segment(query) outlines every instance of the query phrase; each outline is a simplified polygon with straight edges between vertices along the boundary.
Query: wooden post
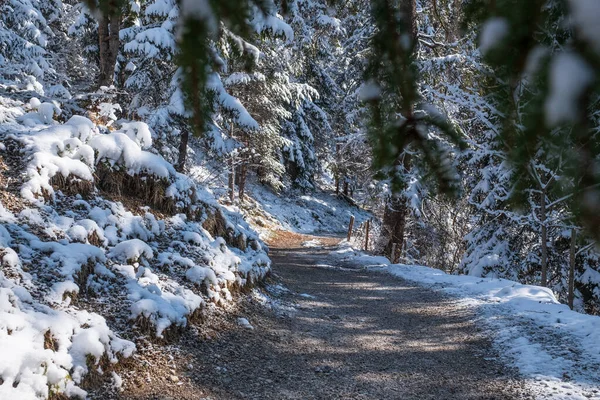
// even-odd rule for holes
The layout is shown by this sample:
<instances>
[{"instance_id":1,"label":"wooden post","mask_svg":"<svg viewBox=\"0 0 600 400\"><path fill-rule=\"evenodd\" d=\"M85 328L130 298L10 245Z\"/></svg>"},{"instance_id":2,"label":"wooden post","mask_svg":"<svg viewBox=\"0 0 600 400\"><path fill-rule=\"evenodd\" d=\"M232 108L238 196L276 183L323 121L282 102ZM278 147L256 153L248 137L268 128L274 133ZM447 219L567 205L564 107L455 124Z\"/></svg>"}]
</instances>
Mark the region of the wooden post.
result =
<instances>
[{"instance_id":1,"label":"wooden post","mask_svg":"<svg viewBox=\"0 0 600 400\"><path fill-rule=\"evenodd\" d=\"M396 263L396 253L397 243L393 243L392 246L390 260L391 263L394 264Z\"/></svg>"},{"instance_id":2,"label":"wooden post","mask_svg":"<svg viewBox=\"0 0 600 400\"><path fill-rule=\"evenodd\" d=\"M353 229L354 221L355 221L355 217L352 215L350 219L349 227L348 229L347 240L350 241Z\"/></svg>"},{"instance_id":3,"label":"wooden post","mask_svg":"<svg viewBox=\"0 0 600 400\"><path fill-rule=\"evenodd\" d=\"M576 246L576 231L574 227L571 231L570 256L569 270L568 281L568 305L572 310L574 306L574 275L576 252L575 254Z\"/></svg>"},{"instance_id":4,"label":"wooden post","mask_svg":"<svg viewBox=\"0 0 600 400\"><path fill-rule=\"evenodd\" d=\"M365 251L368 251L369 237L370 223L370 219L366 221L366 226L365 243L365 248L364 246Z\"/></svg>"}]
</instances>

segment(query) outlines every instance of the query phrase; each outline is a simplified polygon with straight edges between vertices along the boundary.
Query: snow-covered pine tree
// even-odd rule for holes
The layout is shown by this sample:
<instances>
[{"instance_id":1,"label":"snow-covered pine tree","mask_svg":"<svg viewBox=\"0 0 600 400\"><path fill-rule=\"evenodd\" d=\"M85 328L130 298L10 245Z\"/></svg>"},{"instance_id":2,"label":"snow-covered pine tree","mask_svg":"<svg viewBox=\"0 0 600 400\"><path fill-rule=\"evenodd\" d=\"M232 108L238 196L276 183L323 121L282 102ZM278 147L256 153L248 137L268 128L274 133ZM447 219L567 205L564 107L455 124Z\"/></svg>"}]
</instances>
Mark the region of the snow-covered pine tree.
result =
<instances>
[{"instance_id":1,"label":"snow-covered pine tree","mask_svg":"<svg viewBox=\"0 0 600 400\"><path fill-rule=\"evenodd\" d=\"M481 49L499 84L489 95L495 97L495 107L505 116L496 140L506 149L515 169L514 182L517 186L512 195L519 204L527 202L527 188L536 186L535 175L530 171L531 161L540 153L556 155L563 151L562 158L567 167L562 171L561 179L569 182L565 185L559 184L550 189L559 197L566 195L573 196L572 211L577 221L585 226L594 237L600 236L600 207L598 183L600 179L594 161L600 154L597 138L598 115L595 110L600 94L598 75L600 44L593 18L600 16L600 5L594 2L570 0L566 1L553 0L525 2L472 0L467 3L466 12L471 28L482 23L480 38Z\"/></svg>"},{"instance_id":2,"label":"snow-covered pine tree","mask_svg":"<svg viewBox=\"0 0 600 400\"><path fill-rule=\"evenodd\" d=\"M46 52L46 47L55 34L49 25L62 14L62 3L57 0L8 0L0 3L0 84L7 86L13 86L18 89L38 92L43 95L45 87L57 82L57 74L52 64L51 55Z\"/></svg>"}]
</instances>

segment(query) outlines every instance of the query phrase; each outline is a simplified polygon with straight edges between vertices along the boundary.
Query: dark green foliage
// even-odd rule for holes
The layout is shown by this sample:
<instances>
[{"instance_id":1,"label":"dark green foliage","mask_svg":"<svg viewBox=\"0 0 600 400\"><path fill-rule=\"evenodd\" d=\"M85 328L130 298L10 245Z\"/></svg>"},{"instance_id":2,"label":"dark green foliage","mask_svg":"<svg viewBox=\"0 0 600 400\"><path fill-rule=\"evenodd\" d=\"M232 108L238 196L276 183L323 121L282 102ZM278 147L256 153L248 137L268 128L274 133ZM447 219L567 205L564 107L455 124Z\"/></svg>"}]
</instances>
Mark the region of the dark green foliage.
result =
<instances>
[{"instance_id":1,"label":"dark green foliage","mask_svg":"<svg viewBox=\"0 0 600 400\"><path fill-rule=\"evenodd\" d=\"M405 154L408 149L423 159L428 171L436 180L442 192L456 192L458 180L447 147L431 133L442 134L452 143L462 148L464 143L460 130L438 111L423 104L419 91L419 78L416 66L415 51L417 33L415 19L415 3L411 1L403 2L401 8L389 0L377 0L372 2L372 17L378 29L372 40L370 64L366 72L366 81L378 87L381 91L381 95L367 99L371 110L371 120L369 132L373 148L375 169L382 172L382 177L390 177L394 190L399 191L406 187L406 172L411 167Z\"/></svg>"}]
</instances>

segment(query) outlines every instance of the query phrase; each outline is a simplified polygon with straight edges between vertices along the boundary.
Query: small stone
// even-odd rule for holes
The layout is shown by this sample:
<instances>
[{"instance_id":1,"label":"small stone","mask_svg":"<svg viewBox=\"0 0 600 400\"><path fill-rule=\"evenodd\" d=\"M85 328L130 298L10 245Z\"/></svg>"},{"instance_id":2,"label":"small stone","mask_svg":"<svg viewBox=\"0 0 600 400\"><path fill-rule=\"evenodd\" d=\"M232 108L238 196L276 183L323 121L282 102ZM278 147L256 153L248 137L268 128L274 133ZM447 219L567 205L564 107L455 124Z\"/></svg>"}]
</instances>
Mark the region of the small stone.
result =
<instances>
[{"instance_id":1,"label":"small stone","mask_svg":"<svg viewBox=\"0 0 600 400\"><path fill-rule=\"evenodd\" d=\"M179 378L175 375L170 375L169 379L173 382L175 382L173 383L179 382Z\"/></svg>"}]
</instances>

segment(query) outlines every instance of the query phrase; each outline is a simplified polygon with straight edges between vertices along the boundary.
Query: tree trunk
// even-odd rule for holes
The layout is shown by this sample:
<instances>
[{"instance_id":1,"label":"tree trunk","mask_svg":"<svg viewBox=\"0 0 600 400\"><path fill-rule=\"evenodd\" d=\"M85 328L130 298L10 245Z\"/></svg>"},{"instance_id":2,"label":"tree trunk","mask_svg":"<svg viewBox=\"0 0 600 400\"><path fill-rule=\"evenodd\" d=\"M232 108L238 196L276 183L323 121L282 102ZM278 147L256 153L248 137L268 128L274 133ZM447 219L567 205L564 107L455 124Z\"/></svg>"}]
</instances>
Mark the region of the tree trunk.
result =
<instances>
[{"instance_id":1,"label":"tree trunk","mask_svg":"<svg viewBox=\"0 0 600 400\"><path fill-rule=\"evenodd\" d=\"M350 195L349 194L348 189L349 191L349 184L347 180L345 180L343 186L343 194L346 196Z\"/></svg>"},{"instance_id":2,"label":"tree trunk","mask_svg":"<svg viewBox=\"0 0 600 400\"><path fill-rule=\"evenodd\" d=\"M380 246L383 248L384 254L393 257L392 250L394 244L401 249L404 249L404 243L406 223L409 211L406 198L402 193L393 193L390 197L386 205L382 225L382 235L380 239ZM406 19L406 27L410 34L414 44L413 51L416 51L417 47L416 0L404 0L400 2L400 12ZM411 158L409 154L405 154L395 162L396 166L403 165L405 173L410 170ZM412 119L413 109L403 110L401 111L408 119Z\"/></svg>"},{"instance_id":3,"label":"tree trunk","mask_svg":"<svg viewBox=\"0 0 600 400\"><path fill-rule=\"evenodd\" d=\"M114 0L109 3L109 11L104 15L99 18L98 24L100 71L98 82L98 86L109 86L113 84L114 78L114 72L120 46L119 34L121 22L121 11L118 5Z\"/></svg>"},{"instance_id":4,"label":"tree trunk","mask_svg":"<svg viewBox=\"0 0 600 400\"><path fill-rule=\"evenodd\" d=\"M105 85L108 79L107 68L109 61L110 56L109 54L110 50L109 45L109 17L106 15L102 15L98 22L99 51L99 62L100 72L98 84L101 86Z\"/></svg>"},{"instance_id":5,"label":"tree trunk","mask_svg":"<svg viewBox=\"0 0 600 400\"><path fill-rule=\"evenodd\" d=\"M238 189L240 204L243 202L245 191L245 187L247 175L247 162L243 161L241 166L240 168L240 172L238 176Z\"/></svg>"},{"instance_id":6,"label":"tree trunk","mask_svg":"<svg viewBox=\"0 0 600 400\"><path fill-rule=\"evenodd\" d=\"M179 142L179 154L177 157L177 164L175 167L176 171L183 173L185 170L185 162L187 159L187 152L188 142L190 138L190 133L186 130L181 131L181 138Z\"/></svg>"},{"instance_id":7,"label":"tree trunk","mask_svg":"<svg viewBox=\"0 0 600 400\"><path fill-rule=\"evenodd\" d=\"M574 306L574 276L576 253L576 230L573 228L571 231L570 256L569 268L568 283L568 305L572 310Z\"/></svg>"},{"instance_id":8,"label":"tree trunk","mask_svg":"<svg viewBox=\"0 0 600 400\"><path fill-rule=\"evenodd\" d=\"M411 34L413 41L415 41L415 49L417 44L416 42L418 31L417 32L416 13L416 0L401 0L400 3L400 11L409 18L407 25L408 25L408 29Z\"/></svg>"},{"instance_id":9,"label":"tree trunk","mask_svg":"<svg viewBox=\"0 0 600 400\"><path fill-rule=\"evenodd\" d=\"M392 248L395 244L401 248L402 248L404 241L406 221L408 213L408 208L406 199L404 195L395 193L396 194L392 194L386 205L383 218L382 229L382 237L383 241L381 244L385 255L392 257Z\"/></svg>"},{"instance_id":10,"label":"tree trunk","mask_svg":"<svg viewBox=\"0 0 600 400\"><path fill-rule=\"evenodd\" d=\"M229 195L231 203L233 204L235 200L235 160L233 154L230 158L229 165L229 170L230 170L228 182L229 190Z\"/></svg>"},{"instance_id":11,"label":"tree trunk","mask_svg":"<svg viewBox=\"0 0 600 400\"><path fill-rule=\"evenodd\" d=\"M540 213L541 231L541 285L545 287L547 284L547 238L546 215L546 195L545 190L542 190L541 197Z\"/></svg>"},{"instance_id":12,"label":"tree trunk","mask_svg":"<svg viewBox=\"0 0 600 400\"><path fill-rule=\"evenodd\" d=\"M335 191L336 195L339 195L340 187L340 158L340 151L341 147L340 143L336 143L336 164L334 176L335 182Z\"/></svg>"}]
</instances>

